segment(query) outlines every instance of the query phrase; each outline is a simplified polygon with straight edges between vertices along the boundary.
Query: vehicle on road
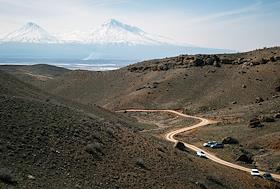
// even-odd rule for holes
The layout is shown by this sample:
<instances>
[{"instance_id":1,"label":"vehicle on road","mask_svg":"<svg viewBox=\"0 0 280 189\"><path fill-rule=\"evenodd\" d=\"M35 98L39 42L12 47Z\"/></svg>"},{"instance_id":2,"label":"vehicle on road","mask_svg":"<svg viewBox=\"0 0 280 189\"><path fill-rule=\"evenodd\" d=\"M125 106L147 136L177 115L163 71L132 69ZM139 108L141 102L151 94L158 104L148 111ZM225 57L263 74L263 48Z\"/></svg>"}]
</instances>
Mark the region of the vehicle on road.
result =
<instances>
[{"instance_id":1,"label":"vehicle on road","mask_svg":"<svg viewBox=\"0 0 280 189\"><path fill-rule=\"evenodd\" d=\"M252 176L261 176L259 171L257 170L259 169L252 169L250 173L251 173Z\"/></svg>"},{"instance_id":2,"label":"vehicle on road","mask_svg":"<svg viewBox=\"0 0 280 189\"><path fill-rule=\"evenodd\" d=\"M210 147L212 145L217 143L217 141L209 141L205 143L202 145L205 147Z\"/></svg>"},{"instance_id":3,"label":"vehicle on road","mask_svg":"<svg viewBox=\"0 0 280 189\"><path fill-rule=\"evenodd\" d=\"M209 147L214 148L223 148L225 146L221 143L216 143L214 144L213 144Z\"/></svg>"},{"instance_id":4,"label":"vehicle on road","mask_svg":"<svg viewBox=\"0 0 280 189\"><path fill-rule=\"evenodd\" d=\"M205 153L202 151L200 150L196 152L197 156L204 158L207 158Z\"/></svg>"},{"instance_id":5,"label":"vehicle on road","mask_svg":"<svg viewBox=\"0 0 280 189\"><path fill-rule=\"evenodd\" d=\"M268 172L266 172L263 174L263 178L267 180L273 180L273 179L272 175Z\"/></svg>"}]
</instances>

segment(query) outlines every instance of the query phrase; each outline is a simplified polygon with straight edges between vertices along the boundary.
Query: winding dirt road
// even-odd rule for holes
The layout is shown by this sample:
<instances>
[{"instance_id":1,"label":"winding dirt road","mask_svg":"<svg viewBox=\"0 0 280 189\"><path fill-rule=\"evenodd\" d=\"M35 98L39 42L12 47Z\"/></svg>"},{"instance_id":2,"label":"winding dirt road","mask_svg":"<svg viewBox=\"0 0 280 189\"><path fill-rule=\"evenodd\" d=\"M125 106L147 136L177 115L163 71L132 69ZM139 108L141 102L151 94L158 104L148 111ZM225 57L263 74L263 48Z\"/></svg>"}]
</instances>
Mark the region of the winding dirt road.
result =
<instances>
[{"instance_id":1,"label":"winding dirt road","mask_svg":"<svg viewBox=\"0 0 280 189\"><path fill-rule=\"evenodd\" d=\"M188 115L172 110L147 110L133 109L125 110L125 111L130 112L163 112L175 114L182 117L196 119L200 120L200 122L191 126L188 126L166 133L165 138L167 140L174 143L178 142L178 140L174 138L177 134L192 130L201 127L212 124L216 123L218 122L214 121L204 118L193 116ZM246 167L241 166L236 164L225 161L210 153L195 146L190 144L184 143L185 146L190 149L194 151L198 151L200 150L204 152L205 152L207 158L215 162L225 166L243 171L248 172L250 173L251 169ZM279 181L280 181L280 175L276 174L271 174L273 178ZM260 171L261 174L265 173L263 172L265 171Z\"/></svg>"}]
</instances>

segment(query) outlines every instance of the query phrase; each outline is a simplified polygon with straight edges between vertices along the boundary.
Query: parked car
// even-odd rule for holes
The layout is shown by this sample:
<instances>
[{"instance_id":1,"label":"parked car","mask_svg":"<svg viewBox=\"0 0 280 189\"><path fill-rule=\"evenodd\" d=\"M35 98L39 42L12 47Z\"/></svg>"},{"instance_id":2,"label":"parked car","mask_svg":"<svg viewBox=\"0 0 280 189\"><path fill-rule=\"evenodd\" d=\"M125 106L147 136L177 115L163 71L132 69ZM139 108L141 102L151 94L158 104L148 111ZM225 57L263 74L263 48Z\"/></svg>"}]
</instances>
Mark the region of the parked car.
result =
<instances>
[{"instance_id":1,"label":"parked car","mask_svg":"<svg viewBox=\"0 0 280 189\"><path fill-rule=\"evenodd\" d=\"M212 145L218 143L215 141L208 141L208 142L203 144L204 147L210 147Z\"/></svg>"},{"instance_id":2,"label":"parked car","mask_svg":"<svg viewBox=\"0 0 280 189\"><path fill-rule=\"evenodd\" d=\"M199 151L196 152L197 156L204 158L207 158L205 153L204 152L199 150Z\"/></svg>"},{"instance_id":3,"label":"parked car","mask_svg":"<svg viewBox=\"0 0 280 189\"><path fill-rule=\"evenodd\" d=\"M252 169L250 173L251 173L252 176L260 176L260 171L259 173L258 169Z\"/></svg>"},{"instance_id":4,"label":"parked car","mask_svg":"<svg viewBox=\"0 0 280 189\"><path fill-rule=\"evenodd\" d=\"M263 178L267 180L273 180L273 178L269 172L266 172L263 174Z\"/></svg>"},{"instance_id":5,"label":"parked car","mask_svg":"<svg viewBox=\"0 0 280 189\"><path fill-rule=\"evenodd\" d=\"M224 146L224 144L220 143L217 143L213 144L209 147L214 148L223 148Z\"/></svg>"}]
</instances>

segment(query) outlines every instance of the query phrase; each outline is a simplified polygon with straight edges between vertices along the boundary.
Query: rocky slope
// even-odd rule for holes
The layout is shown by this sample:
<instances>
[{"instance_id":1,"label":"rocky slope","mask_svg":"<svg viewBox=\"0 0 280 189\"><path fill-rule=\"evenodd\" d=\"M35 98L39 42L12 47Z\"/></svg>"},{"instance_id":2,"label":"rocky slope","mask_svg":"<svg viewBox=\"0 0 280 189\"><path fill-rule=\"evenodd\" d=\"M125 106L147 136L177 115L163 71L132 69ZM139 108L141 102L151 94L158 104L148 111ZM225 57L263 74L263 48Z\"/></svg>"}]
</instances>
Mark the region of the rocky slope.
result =
<instances>
[{"instance_id":1,"label":"rocky slope","mask_svg":"<svg viewBox=\"0 0 280 189\"><path fill-rule=\"evenodd\" d=\"M52 79L42 81L35 77L26 74L26 69L5 68L8 73L0 71L0 118L1 122L0 143L0 188L154 188L224 188L272 188L277 186L274 182L267 182L260 178L253 178L248 174L238 171L229 169L174 148L160 138L156 138L152 135L138 132L139 124L134 122L136 119L115 114L95 105L96 104L112 109L133 108L179 108L188 113L198 113L216 119L222 119L222 124L209 131L213 136L221 138L230 135L238 139L245 150L249 147L244 142L254 142L246 139L245 131L252 129L244 125L254 116L274 112L279 106L279 59L279 48L272 48L242 54L222 55L211 55L183 56L160 60L154 60L133 65L116 71L100 72L56 70L49 71L28 67L28 73L35 75L52 75ZM257 130L249 134L251 138L261 141L263 137L272 136L276 123L266 126L262 136ZM198 144L203 140L209 139L194 133L197 138L191 139L181 136L183 140L190 140ZM241 62L252 57L266 59L262 64L255 63L251 60ZM237 120L242 120L234 127L228 124ZM267 145L277 150L274 140ZM240 139L237 131L244 132ZM167 69L160 69L168 63ZM228 115L233 115L234 119L229 119Z\"/></svg>"},{"instance_id":2,"label":"rocky slope","mask_svg":"<svg viewBox=\"0 0 280 189\"><path fill-rule=\"evenodd\" d=\"M187 154L173 148L169 143L138 133L131 129L132 123L120 121L121 117L97 107L89 110L63 99L52 96L37 89L1 71L0 76L0 118L1 122L0 133L0 188L150 188L155 186L159 188L202 188L253 188L257 186L261 188L272 186L271 183L266 183L260 179L254 180L248 175L230 169L225 175L225 168L210 162L204 166L206 160L202 160L191 154ZM247 179L240 182L243 178Z\"/></svg>"},{"instance_id":3,"label":"rocky slope","mask_svg":"<svg viewBox=\"0 0 280 189\"><path fill-rule=\"evenodd\" d=\"M280 82L279 70L280 62L279 58L280 54L280 48L271 48L238 54L210 55L202 55L190 56L184 55L177 57L142 62L119 70L106 72L72 71L38 86L39 87L54 94L86 104L97 104L112 109L131 108L136 107L157 108L186 108L193 112L200 112L224 108L231 106L241 106L254 103L258 97L267 100L271 99L278 94Z\"/></svg>"}]
</instances>

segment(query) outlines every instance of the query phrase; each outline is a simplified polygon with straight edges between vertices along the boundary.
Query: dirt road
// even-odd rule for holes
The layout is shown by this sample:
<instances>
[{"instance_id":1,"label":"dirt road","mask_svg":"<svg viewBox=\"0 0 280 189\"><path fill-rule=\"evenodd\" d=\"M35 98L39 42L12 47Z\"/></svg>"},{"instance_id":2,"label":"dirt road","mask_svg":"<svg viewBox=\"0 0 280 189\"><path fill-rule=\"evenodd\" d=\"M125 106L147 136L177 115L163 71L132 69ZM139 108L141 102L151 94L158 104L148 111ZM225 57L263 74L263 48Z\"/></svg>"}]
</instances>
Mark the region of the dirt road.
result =
<instances>
[{"instance_id":1,"label":"dirt road","mask_svg":"<svg viewBox=\"0 0 280 189\"><path fill-rule=\"evenodd\" d=\"M193 116L188 115L172 110L153 110L129 109L131 110L126 110L124 111L131 112L163 112L175 114L182 117L196 119L200 120L200 122L196 124L189 126L184 127L176 130L171 131L165 134L165 139L169 141L175 143L179 141L175 138L177 134L192 130L201 127L212 124L216 123L218 122L214 121L204 118ZM200 148L190 144L186 143L184 143L185 146L190 149L194 151L198 151L200 150L204 152L205 152L206 156L208 159L225 166L243 171L250 173L251 169L246 167L245 167L232 163L226 161L221 159L214 155ZM279 181L280 181L280 175L276 174L271 174L273 178ZM261 174L265 173L263 172L265 171L260 171Z\"/></svg>"}]
</instances>

